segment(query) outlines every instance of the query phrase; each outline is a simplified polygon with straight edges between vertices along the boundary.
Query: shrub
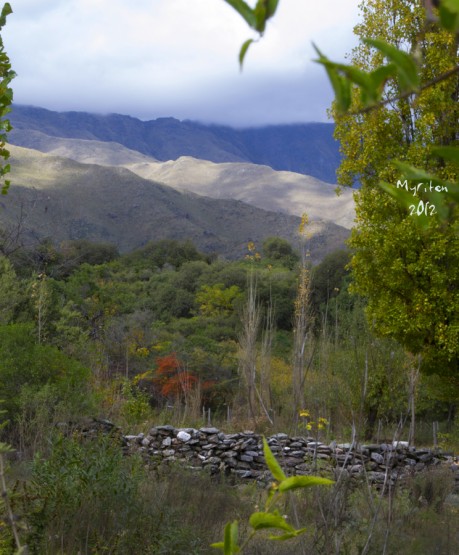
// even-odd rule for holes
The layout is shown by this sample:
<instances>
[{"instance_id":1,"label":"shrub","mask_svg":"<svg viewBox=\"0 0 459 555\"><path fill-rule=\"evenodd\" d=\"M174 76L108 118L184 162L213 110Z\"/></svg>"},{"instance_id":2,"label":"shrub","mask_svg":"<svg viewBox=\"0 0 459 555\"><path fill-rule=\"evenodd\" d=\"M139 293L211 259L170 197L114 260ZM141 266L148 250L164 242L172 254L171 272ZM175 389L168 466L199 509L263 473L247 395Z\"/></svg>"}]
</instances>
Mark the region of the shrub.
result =
<instances>
[{"instance_id":1,"label":"shrub","mask_svg":"<svg viewBox=\"0 0 459 555\"><path fill-rule=\"evenodd\" d=\"M235 514L236 498L229 488L210 482L212 478L203 473L192 475L184 468L161 468L154 473L146 468L139 456L125 456L113 437L100 437L96 440L83 440L77 436L67 437L60 435L54 439L51 454L47 459L37 455L31 467L31 475L23 494L24 516L29 532L27 542L31 555L73 553L147 554L199 555L210 552L209 543L224 519Z\"/></svg>"},{"instance_id":2,"label":"shrub","mask_svg":"<svg viewBox=\"0 0 459 555\"><path fill-rule=\"evenodd\" d=\"M26 324L0 325L0 398L5 400L2 407L5 411L5 418L15 425L24 401L20 396L34 398L30 393L38 394L41 388L47 386L47 400L51 413L57 405L68 404L76 413L81 414L90 399L88 395L89 370L54 347L40 344L36 342L33 332L33 326Z\"/></svg>"}]
</instances>

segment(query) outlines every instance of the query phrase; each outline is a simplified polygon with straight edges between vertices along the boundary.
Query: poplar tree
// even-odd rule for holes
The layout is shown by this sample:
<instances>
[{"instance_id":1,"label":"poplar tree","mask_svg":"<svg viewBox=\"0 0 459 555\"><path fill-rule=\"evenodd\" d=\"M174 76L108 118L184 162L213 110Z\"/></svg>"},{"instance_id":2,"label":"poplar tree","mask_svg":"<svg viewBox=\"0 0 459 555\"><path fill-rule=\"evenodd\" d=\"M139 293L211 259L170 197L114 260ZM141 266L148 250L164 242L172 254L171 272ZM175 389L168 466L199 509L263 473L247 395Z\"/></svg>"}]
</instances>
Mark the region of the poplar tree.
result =
<instances>
[{"instance_id":1,"label":"poplar tree","mask_svg":"<svg viewBox=\"0 0 459 555\"><path fill-rule=\"evenodd\" d=\"M411 54L418 64L419 85L417 94L403 92L403 80L388 76L380 106L376 109L364 109L362 93L353 87L350 111L340 117L335 107L336 137L341 143L343 160L338 172L339 184L351 186L360 183L356 196L356 225L352 232L350 245L354 252L352 263L354 290L368 299L367 315L370 325L380 335L396 338L410 353L417 355L424 370L440 374L457 371L459 348L459 242L457 205L451 208L454 216L447 221L430 216L436 209L435 203L427 201L423 194L430 186L430 182L410 181L409 170L405 176L401 165L394 164L394 160L424 169L447 181L457 180L457 170L452 163L431 154L435 146L454 146L458 144L459 94L459 74L453 71L448 79L442 76L458 65L458 35L426 20L423 2L406 0L366 0L361 5L362 23L355 27L355 34L363 41L352 53L351 62L354 67L367 72L374 70L384 63L384 53L372 46L371 40L380 41ZM407 213L404 207L379 187L381 180L396 188L406 185L412 193L412 209ZM427 220L426 226L418 226L418 213Z\"/></svg>"}]
</instances>

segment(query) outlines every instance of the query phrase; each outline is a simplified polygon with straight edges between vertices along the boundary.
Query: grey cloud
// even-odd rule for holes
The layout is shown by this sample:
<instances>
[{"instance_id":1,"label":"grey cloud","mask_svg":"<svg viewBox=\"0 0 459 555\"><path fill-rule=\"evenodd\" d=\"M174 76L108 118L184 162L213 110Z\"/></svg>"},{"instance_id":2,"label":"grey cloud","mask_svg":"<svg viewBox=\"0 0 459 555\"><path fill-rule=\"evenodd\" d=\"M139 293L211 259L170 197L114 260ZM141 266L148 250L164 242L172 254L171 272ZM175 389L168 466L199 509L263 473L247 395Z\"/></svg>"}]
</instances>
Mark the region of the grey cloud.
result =
<instances>
[{"instance_id":1,"label":"grey cloud","mask_svg":"<svg viewBox=\"0 0 459 555\"><path fill-rule=\"evenodd\" d=\"M135 44L123 44L123 48L112 48L108 40L106 48L90 49L80 30L81 12L70 28L59 24L66 11L81 5L92 6L91 0L86 4L77 0L25 0L21 3L22 17L27 13L29 20L7 25L5 37L6 48L19 76L13 83L15 103L34 105L56 110L76 110L103 113L115 112L128 114L145 119L166 116L240 126L327 120L326 110L332 101L332 91L322 68L308 61L315 56L310 46L299 44L304 70L296 68L289 71L278 61L263 72L251 59L241 76L237 70L237 44L230 65L226 53L206 51L204 61L201 49L194 49L192 36L184 59L182 49L173 43L159 41L154 48L147 42L144 49ZM332 44L340 44L346 51L346 34L337 30L331 42L330 32L324 32L318 42L331 57L335 57ZM100 20L96 19L91 37L97 39L98 30L104 31L102 15ZM139 0L137 6L150 6L149 2L166 5L164 0ZM286 59L286 63L293 65L292 59Z\"/></svg>"},{"instance_id":2,"label":"grey cloud","mask_svg":"<svg viewBox=\"0 0 459 555\"><path fill-rule=\"evenodd\" d=\"M285 123L316 121L328 121L326 111L332 100L332 92L324 72L319 68L312 68L303 74L261 75L245 75L241 78L223 80L198 84L186 94L166 94L160 91L143 90L132 85L125 88L122 95L111 94L103 88L92 87L87 91L68 90L63 82L60 88L54 88L52 94L45 90L28 88L29 94L23 91L15 97L16 102L24 104L33 104L56 110L78 110L105 113L117 112L127 114L144 119L173 116L179 119L187 119L209 123L217 123L240 127Z\"/></svg>"},{"instance_id":3,"label":"grey cloud","mask_svg":"<svg viewBox=\"0 0 459 555\"><path fill-rule=\"evenodd\" d=\"M167 98L156 99L156 105L147 101L138 106L130 105L130 113L144 119L161 116L172 116L182 119L189 119L212 123L226 124L238 127L313 121L328 121L326 112L331 103L333 95L325 74L313 68L307 73L300 75L264 75L243 80L233 79L210 84L196 92L185 101L169 103Z\"/></svg>"}]
</instances>

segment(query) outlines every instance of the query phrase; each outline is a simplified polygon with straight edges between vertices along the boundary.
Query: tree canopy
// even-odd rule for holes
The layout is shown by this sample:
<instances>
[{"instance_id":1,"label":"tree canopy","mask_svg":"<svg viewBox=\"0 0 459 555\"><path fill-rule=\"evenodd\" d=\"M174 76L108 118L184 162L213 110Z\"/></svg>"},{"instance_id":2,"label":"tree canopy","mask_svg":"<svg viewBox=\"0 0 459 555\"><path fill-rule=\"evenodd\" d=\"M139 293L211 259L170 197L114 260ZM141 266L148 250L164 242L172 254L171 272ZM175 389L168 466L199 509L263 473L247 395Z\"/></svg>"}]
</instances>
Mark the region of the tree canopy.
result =
<instances>
[{"instance_id":1,"label":"tree canopy","mask_svg":"<svg viewBox=\"0 0 459 555\"><path fill-rule=\"evenodd\" d=\"M434 145L457 145L459 80L456 74L436 85L422 90L416 95L400 96L400 82L391 80L384 95L398 99L369 112L362 112L362 99L356 88L352 92L352 112L337 118L336 136L340 141L344 158L338 173L340 184L352 186L358 180L361 189L355 194L357 219L349 245L355 250L352 262L354 289L368 299L367 313L370 323L379 334L395 338L411 352L422 355L425 369L440 373L456 368L459 350L459 243L457 207L452 222L443 222L431 217L426 227L419 227L416 220L420 211L424 211L428 203L417 192L430 188L430 182L412 183L392 161L397 160L424 168L445 179L454 180L458 174L451 163L431 156ZM432 24L426 29L422 4L403 0L388 3L378 0L368 0L363 6L363 21L355 29L357 36L381 40L390 45L412 51L419 49L425 54L418 60L420 84L431 82L459 62L456 34ZM354 50L351 61L358 69L372 71L382 63L382 53L365 42ZM404 181L413 190L411 215L394 199L388 196L379 186L380 180L401 188Z\"/></svg>"}]
</instances>

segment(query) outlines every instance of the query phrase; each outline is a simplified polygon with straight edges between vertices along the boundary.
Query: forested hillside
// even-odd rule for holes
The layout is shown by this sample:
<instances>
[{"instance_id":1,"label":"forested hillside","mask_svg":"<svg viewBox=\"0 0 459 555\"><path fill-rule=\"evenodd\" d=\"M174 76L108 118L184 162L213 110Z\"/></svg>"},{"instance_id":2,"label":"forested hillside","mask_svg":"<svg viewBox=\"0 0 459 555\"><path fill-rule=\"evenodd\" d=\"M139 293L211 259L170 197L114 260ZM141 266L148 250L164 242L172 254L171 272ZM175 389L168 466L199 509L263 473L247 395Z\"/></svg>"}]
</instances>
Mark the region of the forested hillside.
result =
<instances>
[{"instance_id":1,"label":"forested hillside","mask_svg":"<svg viewBox=\"0 0 459 555\"><path fill-rule=\"evenodd\" d=\"M293 243L298 242L299 217L279 212L264 210L240 201L229 199L215 199L182 192L152 180L146 179L123 167L79 163L68 158L47 155L35 150L11 146L11 178L14 185L7 198L0 200L0 214L5 232L18 228L23 242L29 246L49 238L57 244L65 240L82 239L114 243L122 253L144 245L151 239L165 239L190 240L206 253L234 259L242 256L249 241L260 243L270 235L280 236ZM331 251L343 247L349 231L330 221L319 219L311 223L310 230L311 238L309 247L311 259L316 263Z\"/></svg>"}]
</instances>

